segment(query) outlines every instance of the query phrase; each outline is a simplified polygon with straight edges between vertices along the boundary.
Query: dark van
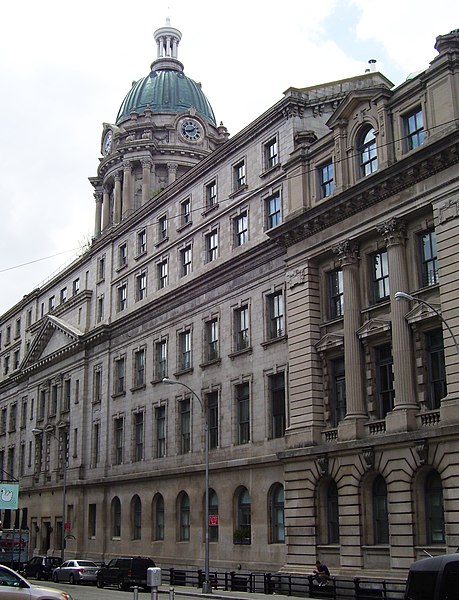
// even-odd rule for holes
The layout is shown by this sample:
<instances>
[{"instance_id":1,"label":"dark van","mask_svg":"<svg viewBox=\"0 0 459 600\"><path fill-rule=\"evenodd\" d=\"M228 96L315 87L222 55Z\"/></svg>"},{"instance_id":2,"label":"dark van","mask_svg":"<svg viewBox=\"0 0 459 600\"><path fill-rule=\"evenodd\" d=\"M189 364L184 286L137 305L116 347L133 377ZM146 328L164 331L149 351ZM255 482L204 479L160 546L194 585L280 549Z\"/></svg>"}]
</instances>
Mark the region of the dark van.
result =
<instances>
[{"instance_id":1,"label":"dark van","mask_svg":"<svg viewBox=\"0 0 459 600\"><path fill-rule=\"evenodd\" d=\"M148 568L156 567L152 558L137 556L135 557L121 557L112 559L107 565L103 564L97 572L97 577L96 581L97 587L102 588L106 585L113 585L117 586L119 590L126 590L133 586L141 587L147 590L147 572Z\"/></svg>"},{"instance_id":2,"label":"dark van","mask_svg":"<svg viewBox=\"0 0 459 600\"><path fill-rule=\"evenodd\" d=\"M409 571L405 595L405 600L455 600L459 598L459 553L439 556L419 560L412 564Z\"/></svg>"}]
</instances>

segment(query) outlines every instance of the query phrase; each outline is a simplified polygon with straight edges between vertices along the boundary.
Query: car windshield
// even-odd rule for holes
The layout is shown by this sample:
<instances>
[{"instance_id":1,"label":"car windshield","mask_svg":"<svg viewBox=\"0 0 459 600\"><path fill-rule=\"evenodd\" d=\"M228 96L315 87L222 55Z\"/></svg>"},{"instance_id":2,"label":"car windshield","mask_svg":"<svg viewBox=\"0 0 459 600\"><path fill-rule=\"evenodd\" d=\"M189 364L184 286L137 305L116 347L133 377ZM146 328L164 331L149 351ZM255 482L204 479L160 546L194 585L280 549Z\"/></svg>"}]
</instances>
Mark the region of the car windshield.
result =
<instances>
[{"instance_id":1,"label":"car windshield","mask_svg":"<svg viewBox=\"0 0 459 600\"><path fill-rule=\"evenodd\" d=\"M86 567L97 567L96 563L92 562L93 561L80 560L78 561L77 561L79 566Z\"/></svg>"}]
</instances>

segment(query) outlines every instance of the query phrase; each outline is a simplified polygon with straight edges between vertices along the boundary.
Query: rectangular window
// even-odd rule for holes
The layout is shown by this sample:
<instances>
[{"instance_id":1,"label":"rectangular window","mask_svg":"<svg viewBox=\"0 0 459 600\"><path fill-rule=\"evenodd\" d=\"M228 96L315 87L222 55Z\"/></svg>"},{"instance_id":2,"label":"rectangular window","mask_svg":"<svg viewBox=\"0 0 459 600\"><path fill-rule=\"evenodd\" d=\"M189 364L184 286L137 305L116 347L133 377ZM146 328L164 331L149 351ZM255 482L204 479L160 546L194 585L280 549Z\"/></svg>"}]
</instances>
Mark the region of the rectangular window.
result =
<instances>
[{"instance_id":1,"label":"rectangular window","mask_svg":"<svg viewBox=\"0 0 459 600\"><path fill-rule=\"evenodd\" d=\"M43 420L46 414L46 391L47 390L43 389L40 392L40 400L38 406L38 414L37 418L40 420Z\"/></svg>"},{"instance_id":2,"label":"rectangular window","mask_svg":"<svg viewBox=\"0 0 459 600\"><path fill-rule=\"evenodd\" d=\"M156 449L156 457L159 458L166 456L166 417L165 406L160 406L155 409Z\"/></svg>"},{"instance_id":3,"label":"rectangular window","mask_svg":"<svg viewBox=\"0 0 459 600\"><path fill-rule=\"evenodd\" d=\"M145 385L145 349L142 349L135 352L134 357L134 387L136 388L141 387Z\"/></svg>"},{"instance_id":4,"label":"rectangular window","mask_svg":"<svg viewBox=\"0 0 459 600\"><path fill-rule=\"evenodd\" d=\"M115 369L114 394L125 394L125 357L121 357L115 361Z\"/></svg>"},{"instance_id":5,"label":"rectangular window","mask_svg":"<svg viewBox=\"0 0 459 600\"><path fill-rule=\"evenodd\" d=\"M250 442L250 415L249 392L249 383L247 382L235 386L236 398L237 424L237 444L243 444Z\"/></svg>"},{"instance_id":6,"label":"rectangular window","mask_svg":"<svg viewBox=\"0 0 459 600\"><path fill-rule=\"evenodd\" d=\"M278 146L277 139L273 137L273 139L266 143L264 149L265 147L265 169L269 169L275 166L279 163Z\"/></svg>"},{"instance_id":7,"label":"rectangular window","mask_svg":"<svg viewBox=\"0 0 459 600\"><path fill-rule=\"evenodd\" d=\"M234 234L235 246L242 246L248 242L248 215L247 211L242 211L238 216L234 218Z\"/></svg>"},{"instance_id":8,"label":"rectangular window","mask_svg":"<svg viewBox=\"0 0 459 600\"><path fill-rule=\"evenodd\" d=\"M80 280L81 279L77 278L73 281L72 286L72 295L74 296L78 294L80 290Z\"/></svg>"},{"instance_id":9,"label":"rectangular window","mask_svg":"<svg viewBox=\"0 0 459 600\"><path fill-rule=\"evenodd\" d=\"M218 319L216 318L205 323L206 346L207 350L205 358L205 362L212 361L218 359L219 355L219 326Z\"/></svg>"},{"instance_id":10,"label":"rectangular window","mask_svg":"<svg viewBox=\"0 0 459 600\"><path fill-rule=\"evenodd\" d=\"M218 392L213 392L206 394L206 403L208 414L209 440L209 448L214 449L218 447L219 443L219 425L218 402Z\"/></svg>"},{"instance_id":11,"label":"rectangular window","mask_svg":"<svg viewBox=\"0 0 459 600\"><path fill-rule=\"evenodd\" d=\"M192 365L191 360L191 331L187 330L179 334L179 370L184 371L190 369Z\"/></svg>"},{"instance_id":12,"label":"rectangular window","mask_svg":"<svg viewBox=\"0 0 459 600\"><path fill-rule=\"evenodd\" d=\"M11 343L11 327L9 324L6 328L5 345ZM54 299L54 295L52 298ZM54 309L54 305L53 303L53 307Z\"/></svg>"},{"instance_id":13,"label":"rectangular window","mask_svg":"<svg viewBox=\"0 0 459 600\"><path fill-rule=\"evenodd\" d=\"M271 413L271 434L272 438L278 438L283 437L285 433L286 423L285 398L285 375L283 372L268 376L268 382Z\"/></svg>"},{"instance_id":14,"label":"rectangular window","mask_svg":"<svg viewBox=\"0 0 459 600\"><path fill-rule=\"evenodd\" d=\"M166 240L168 236L168 226L167 215L162 215L158 220L158 241L160 242Z\"/></svg>"},{"instance_id":15,"label":"rectangular window","mask_svg":"<svg viewBox=\"0 0 459 600\"><path fill-rule=\"evenodd\" d=\"M27 418L27 414L28 404L27 399L23 399L21 407L21 428L27 427L26 426Z\"/></svg>"},{"instance_id":16,"label":"rectangular window","mask_svg":"<svg viewBox=\"0 0 459 600\"><path fill-rule=\"evenodd\" d=\"M1 435L6 433L7 423L7 408L3 408L1 409L0 418L0 431Z\"/></svg>"},{"instance_id":17,"label":"rectangular window","mask_svg":"<svg viewBox=\"0 0 459 600\"><path fill-rule=\"evenodd\" d=\"M62 289L61 288L60 295L60 302L61 304L65 302L66 302L67 298L67 289L66 287Z\"/></svg>"},{"instance_id":18,"label":"rectangular window","mask_svg":"<svg viewBox=\"0 0 459 600\"><path fill-rule=\"evenodd\" d=\"M192 248L190 244L184 248L180 250L180 259L181 277L186 276L192 272Z\"/></svg>"},{"instance_id":19,"label":"rectangular window","mask_svg":"<svg viewBox=\"0 0 459 600\"><path fill-rule=\"evenodd\" d=\"M17 404L12 404L10 408L9 430L11 432L12 432L16 431L17 413Z\"/></svg>"},{"instance_id":20,"label":"rectangular window","mask_svg":"<svg viewBox=\"0 0 459 600\"><path fill-rule=\"evenodd\" d=\"M15 339L16 339L20 338L21 334L21 318L17 318L15 322Z\"/></svg>"},{"instance_id":21,"label":"rectangular window","mask_svg":"<svg viewBox=\"0 0 459 600\"><path fill-rule=\"evenodd\" d=\"M167 259L160 261L157 266L158 276L158 289L162 289L166 287L168 282L168 263Z\"/></svg>"},{"instance_id":22,"label":"rectangular window","mask_svg":"<svg viewBox=\"0 0 459 600\"><path fill-rule=\"evenodd\" d=\"M136 276L136 300L138 301L142 300L146 298L147 292L146 288L147 282L147 277L146 273L142 273Z\"/></svg>"},{"instance_id":23,"label":"rectangular window","mask_svg":"<svg viewBox=\"0 0 459 600\"><path fill-rule=\"evenodd\" d=\"M334 191L334 168L333 163L334 162L330 161L320 167L319 166L320 189L320 198L326 198L332 195Z\"/></svg>"},{"instance_id":24,"label":"rectangular window","mask_svg":"<svg viewBox=\"0 0 459 600\"><path fill-rule=\"evenodd\" d=\"M339 358L332 360L330 364L331 378L331 418L332 426L336 427L339 423L343 421L346 415L346 397L345 374L344 357L339 357Z\"/></svg>"},{"instance_id":25,"label":"rectangular window","mask_svg":"<svg viewBox=\"0 0 459 600\"><path fill-rule=\"evenodd\" d=\"M54 310L55 306L55 297L54 295L49 298L49 311L50 311ZM7 330L8 332L8 329Z\"/></svg>"},{"instance_id":26,"label":"rectangular window","mask_svg":"<svg viewBox=\"0 0 459 600\"><path fill-rule=\"evenodd\" d=\"M341 269L336 269L329 272L327 277L328 281L328 295L329 317L330 319L334 319L342 317L344 313L344 298L343 277L343 273Z\"/></svg>"},{"instance_id":27,"label":"rectangular window","mask_svg":"<svg viewBox=\"0 0 459 600\"><path fill-rule=\"evenodd\" d=\"M389 272L387 251L381 251L383 252L376 253L371 256L372 279L373 295L374 302L385 300L389 298Z\"/></svg>"},{"instance_id":28,"label":"rectangular window","mask_svg":"<svg viewBox=\"0 0 459 600\"><path fill-rule=\"evenodd\" d=\"M187 224L191 223L191 221L191 201L189 198L181 202L180 207L180 222L181 226L189 225Z\"/></svg>"},{"instance_id":29,"label":"rectangular window","mask_svg":"<svg viewBox=\"0 0 459 600\"><path fill-rule=\"evenodd\" d=\"M209 209L217 205L217 184L216 180L214 180L206 186L206 209Z\"/></svg>"},{"instance_id":30,"label":"rectangular window","mask_svg":"<svg viewBox=\"0 0 459 600\"><path fill-rule=\"evenodd\" d=\"M134 461L137 462L143 460L144 456L144 412L138 412L134 414Z\"/></svg>"},{"instance_id":31,"label":"rectangular window","mask_svg":"<svg viewBox=\"0 0 459 600\"><path fill-rule=\"evenodd\" d=\"M128 285L124 284L120 286L119 286L117 292L118 290L118 312L120 312L126 309L127 307L127 286Z\"/></svg>"},{"instance_id":32,"label":"rectangular window","mask_svg":"<svg viewBox=\"0 0 459 600\"><path fill-rule=\"evenodd\" d=\"M4 375L6 375L9 373L10 367L10 356L8 355L6 355L3 362L4 366L3 371Z\"/></svg>"},{"instance_id":33,"label":"rectangular window","mask_svg":"<svg viewBox=\"0 0 459 600\"><path fill-rule=\"evenodd\" d=\"M71 380L70 378L66 378L63 383L63 391L62 408L63 412L67 412L70 410L71 398Z\"/></svg>"},{"instance_id":34,"label":"rectangular window","mask_svg":"<svg viewBox=\"0 0 459 600\"><path fill-rule=\"evenodd\" d=\"M58 386L54 383L51 387L51 394L50 411L50 415L53 416L57 414L58 400Z\"/></svg>"},{"instance_id":35,"label":"rectangular window","mask_svg":"<svg viewBox=\"0 0 459 600\"><path fill-rule=\"evenodd\" d=\"M119 465L123 463L124 433L124 421L123 417L119 417L114 420L114 464Z\"/></svg>"},{"instance_id":36,"label":"rectangular window","mask_svg":"<svg viewBox=\"0 0 459 600\"><path fill-rule=\"evenodd\" d=\"M419 237L421 259L421 285L424 287L437 284L439 280L438 271L437 249L436 240L436 234L434 230L422 233Z\"/></svg>"},{"instance_id":37,"label":"rectangular window","mask_svg":"<svg viewBox=\"0 0 459 600\"><path fill-rule=\"evenodd\" d=\"M250 343L249 326L249 309L248 305L245 305L235 310L234 316L235 324L234 322L235 338L235 350L238 351L243 350L249 347Z\"/></svg>"},{"instance_id":38,"label":"rectangular window","mask_svg":"<svg viewBox=\"0 0 459 600\"><path fill-rule=\"evenodd\" d=\"M167 340L161 340L155 344L155 364L156 380L160 381L167 376Z\"/></svg>"},{"instance_id":39,"label":"rectangular window","mask_svg":"<svg viewBox=\"0 0 459 600\"><path fill-rule=\"evenodd\" d=\"M26 315L26 326L29 327L32 325L32 309L28 309ZM0 339L0 346L1 344L1 337Z\"/></svg>"},{"instance_id":40,"label":"rectangular window","mask_svg":"<svg viewBox=\"0 0 459 600\"><path fill-rule=\"evenodd\" d=\"M100 423L97 422L93 424L93 435L92 458L92 464L94 467L98 465L100 460Z\"/></svg>"},{"instance_id":41,"label":"rectangular window","mask_svg":"<svg viewBox=\"0 0 459 600\"><path fill-rule=\"evenodd\" d=\"M280 195L281 194L277 193L272 196L266 199L265 203L266 209L266 224L267 230L277 226L281 223L281 204Z\"/></svg>"},{"instance_id":42,"label":"rectangular window","mask_svg":"<svg viewBox=\"0 0 459 600\"><path fill-rule=\"evenodd\" d=\"M190 421L190 399L185 399L180 402L180 453L182 454L189 453L191 449Z\"/></svg>"},{"instance_id":43,"label":"rectangular window","mask_svg":"<svg viewBox=\"0 0 459 600\"><path fill-rule=\"evenodd\" d=\"M98 281L101 281L105 279L105 255L99 257L97 264L97 277Z\"/></svg>"},{"instance_id":44,"label":"rectangular window","mask_svg":"<svg viewBox=\"0 0 459 600\"><path fill-rule=\"evenodd\" d=\"M103 320L104 316L104 296L102 295L97 298L96 317L97 322L101 322Z\"/></svg>"},{"instance_id":45,"label":"rectangular window","mask_svg":"<svg viewBox=\"0 0 459 600\"><path fill-rule=\"evenodd\" d=\"M425 134L423 120L423 114L421 109L417 108L412 112L404 117L404 124L406 139L406 149L409 151L417 148L424 143Z\"/></svg>"},{"instance_id":46,"label":"rectangular window","mask_svg":"<svg viewBox=\"0 0 459 600\"><path fill-rule=\"evenodd\" d=\"M215 261L218 257L218 230L214 230L205 236L206 256L206 262L210 262Z\"/></svg>"},{"instance_id":47,"label":"rectangular window","mask_svg":"<svg viewBox=\"0 0 459 600\"><path fill-rule=\"evenodd\" d=\"M95 403L101 402L102 398L102 371L100 367L98 367L94 372L94 394L93 399Z\"/></svg>"},{"instance_id":48,"label":"rectangular window","mask_svg":"<svg viewBox=\"0 0 459 600\"><path fill-rule=\"evenodd\" d=\"M376 379L378 403L377 408L377 418L382 419L392 410L394 405L393 362L391 347L388 345L375 348L376 370Z\"/></svg>"},{"instance_id":49,"label":"rectangular window","mask_svg":"<svg viewBox=\"0 0 459 600\"><path fill-rule=\"evenodd\" d=\"M13 369L16 370L19 368L20 360L20 350L15 350L13 354Z\"/></svg>"},{"instance_id":50,"label":"rectangular window","mask_svg":"<svg viewBox=\"0 0 459 600\"><path fill-rule=\"evenodd\" d=\"M267 296L268 327L269 340L281 337L285 335L284 318L284 298L282 290Z\"/></svg>"},{"instance_id":51,"label":"rectangular window","mask_svg":"<svg viewBox=\"0 0 459 600\"><path fill-rule=\"evenodd\" d=\"M137 254L140 255L146 253L147 249L147 236L146 229L143 229L137 233Z\"/></svg>"},{"instance_id":52,"label":"rectangular window","mask_svg":"<svg viewBox=\"0 0 459 600\"><path fill-rule=\"evenodd\" d=\"M88 538L91 539L95 539L96 535L96 511L97 505L92 503L88 505Z\"/></svg>"},{"instance_id":53,"label":"rectangular window","mask_svg":"<svg viewBox=\"0 0 459 600\"><path fill-rule=\"evenodd\" d=\"M427 362L428 388L428 400L427 405L430 410L435 410L440 408L441 401L447 394L447 384L445 368L444 348L442 330L439 329L434 331L430 332L425 335L426 342Z\"/></svg>"},{"instance_id":54,"label":"rectangular window","mask_svg":"<svg viewBox=\"0 0 459 600\"><path fill-rule=\"evenodd\" d=\"M246 186L246 168L245 161L241 161L233 167L234 179L234 190L236 191Z\"/></svg>"},{"instance_id":55,"label":"rectangular window","mask_svg":"<svg viewBox=\"0 0 459 600\"><path fill-rule=\"evenodd\" d=\"M124 243L119 246L118 251L118 268L122 268L126 266L127 264L127 243Z\"/></svg>"}]
</instances>

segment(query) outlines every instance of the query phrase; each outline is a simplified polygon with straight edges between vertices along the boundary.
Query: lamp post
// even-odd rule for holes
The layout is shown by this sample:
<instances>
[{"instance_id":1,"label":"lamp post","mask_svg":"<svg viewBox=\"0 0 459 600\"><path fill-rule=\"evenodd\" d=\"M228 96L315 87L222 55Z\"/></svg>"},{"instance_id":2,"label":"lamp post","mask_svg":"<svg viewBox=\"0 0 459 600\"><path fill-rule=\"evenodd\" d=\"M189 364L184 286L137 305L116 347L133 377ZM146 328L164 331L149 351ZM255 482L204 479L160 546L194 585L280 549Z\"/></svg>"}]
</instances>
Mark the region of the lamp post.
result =
<instances>
[{"instance_id":1,"label":"lamp post","mask_svg":"<svg viewBox=\"0 0 459 600\"><path fill-rule=\"evenodd\" d=\"M209 431L208 416L201 398L194 390L187 385L179 381L163 377L162 382L166 384L183 386L197 399L201 407L204 418L205 448L205 577L202 588L202 593L205 594L213 592L210 580L209 557Z\"/></svg>"},{"instance_id":2,"label":"lamp post","mask_svg":"<svg viewBox=\"0 0 459 600\"><path fill-rule=\"evenodd\" d=\"M62 502L62 517L61 540L61 562L63 563L65 559L65 533L66 511L67 472L66 439L65 435L62 443L63 457L62 455L63 475ZM53 437L60 445L61 441L53 432L40 428L33 428L31 432L35 435L39 435L45 433Z\"/></svg>"},{"instance_id":3,"label":"lamp post","mask_svg":"<svg viewBox=\"0 0 459 600\"><path fill-rule=\"evenodd\" d=\"M459 344L450 326L437 308L430 303L422 299L417 296L409 294L404 292L399 291L394 294L394 298L398 301L403 300L411 301L415 301L428 307L434 312L435 312L444 324L448 331L454 343L456 352L459 357Z\"/></svg>"}]
</instances>

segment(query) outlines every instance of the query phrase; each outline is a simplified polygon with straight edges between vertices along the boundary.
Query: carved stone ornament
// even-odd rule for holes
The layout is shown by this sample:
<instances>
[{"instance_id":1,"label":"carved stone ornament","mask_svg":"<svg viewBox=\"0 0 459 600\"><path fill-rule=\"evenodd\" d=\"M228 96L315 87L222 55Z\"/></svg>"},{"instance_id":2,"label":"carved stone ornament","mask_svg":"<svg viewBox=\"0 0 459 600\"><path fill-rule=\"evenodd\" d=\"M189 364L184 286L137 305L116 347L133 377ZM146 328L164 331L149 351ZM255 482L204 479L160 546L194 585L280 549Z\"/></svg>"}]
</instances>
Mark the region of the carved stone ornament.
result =
<instances>
[{"instance_id":1,"label":"carved stone ornament","mask_svg":"<svg viewBox=\"0 0 459 600\"><path fill-rule=\"evenodd\" d=\"M374 468L375 460L375 455L374 448L370 447L366 448L364 448L362 454L364 461L366 470L370 470Z\"/></svg>"},{"instance_id":2,"label":"carved stone ornament","mask_svg":"<svg viewBox=\"0 0 459 600\"><path fill-rule=\"evenodd\" d=\"M305 283L306 279L306 267L302 268L298 268L292 271L288 272L286 276L289 289L291 289L297 286Z\"/></svg>"},{"instance_id":3,"label":"carved stone ornament","mask_svg":"<svg viewBox=\"0 0 459 600\"><path fill-rule=\"evenodd\" d=\"M353 264L358 260L358 247L356 243L348 239L349 240L344 240L333 246L332 250L338 257L342 266Z\"/></svg>"},{"instance_id":4,"label":"carved stone ornament","mask_svg":"<svg viewBox=\"0 0 459 600\"><path fill-rule=\"evenodd\" d=\"M378 233L383 236L387 245L396 244L404 244L406 237L406 225L404 221L396 218L392 218L385 222L376 226Z\"/></svg>"},{"instance_id":5,"label":"carved stone ornament","mask_svg":"<svg viewBox=\"0 0 459 600\"><path fill-rule=\"evenodd\" d=\"M439 207L439 222L442 223L449 221L458 217L459 216L458 199L451 199Z\"/></svg>"},{"instance_id":6,"label":"carved stone ornament","mask_svg":"<svg viewBox=\"0 0 459 600\"><path fill-rule=\"evenodd\" d=\"M325 476L328 472L328 468L329 464L328 457L325 455L321 456L319 456L316 461L316 462L320 475Z\"/></svg>"},{"instance_id":7,"label":"carved stone ornament","mask_svg":"<svg viewBox=\"0 0 459 600\"><path fill-rule=\"evenodd\" d=\"M416 444L415 448L418 455L420 464L423 465L427 463L428 457L428 441L424 439L425 440L421 440Z\"/></svg>"}]
</instances>

